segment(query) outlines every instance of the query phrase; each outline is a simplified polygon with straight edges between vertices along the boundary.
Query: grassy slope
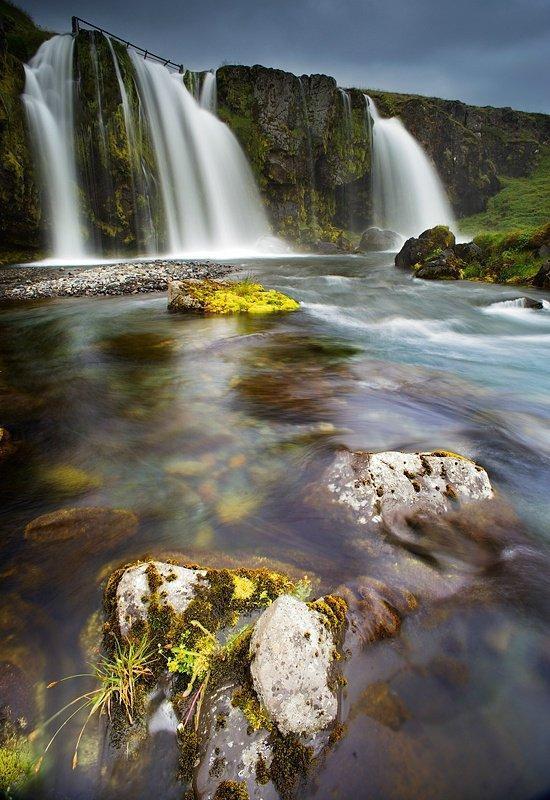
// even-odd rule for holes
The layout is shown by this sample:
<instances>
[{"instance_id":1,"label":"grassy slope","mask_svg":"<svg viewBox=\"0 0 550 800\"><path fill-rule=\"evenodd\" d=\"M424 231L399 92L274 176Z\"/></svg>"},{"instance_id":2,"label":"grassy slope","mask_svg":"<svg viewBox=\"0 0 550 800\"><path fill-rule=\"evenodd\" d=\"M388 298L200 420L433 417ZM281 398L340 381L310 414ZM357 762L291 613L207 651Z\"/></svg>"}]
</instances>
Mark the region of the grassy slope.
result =
<instances>
[{"instance_id":1,"label":"grassy slope","mask_svg":"<svg viewBox=\"0 0 550 800\"><path fill-rule=\"evenodd\" d=\"M460 220L460 231L471 234L477 234L483 231L500 231L505 232L520 229L533 229L542 225L550 220L550 149L545 149L537 167L530 176L518 178L501 177L502 188L500 192L489 200L486 211Z\"/></svg>"}]
</instances>

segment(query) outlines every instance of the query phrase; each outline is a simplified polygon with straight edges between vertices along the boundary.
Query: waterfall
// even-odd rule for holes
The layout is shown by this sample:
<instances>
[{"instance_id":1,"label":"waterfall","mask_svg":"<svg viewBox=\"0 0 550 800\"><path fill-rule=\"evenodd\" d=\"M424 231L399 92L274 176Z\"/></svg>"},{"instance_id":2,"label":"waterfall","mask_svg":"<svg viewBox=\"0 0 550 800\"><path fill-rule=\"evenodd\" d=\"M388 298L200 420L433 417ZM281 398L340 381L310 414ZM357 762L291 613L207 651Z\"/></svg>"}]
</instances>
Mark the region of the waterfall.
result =
<instances>
[{"instance_id":1,"label":"waterfall","mask_svg":"<svg viewBox=\"0 0 550 800\"><path fill-rule=\"evenodd\" d=\"M342 99L344 129L346 137L346 144L351 147L353 133L352 120L352 115L351 98L348 92L338 86L338 91Z\"/></svg>"},{"instance_id":2,"label":"waterfall","mask_svg":"<svg viewBox=\"0 0 550 800\"><path fill-rule=\"evenodd\" d=\"M147 188L147 179L137 146L138 134L127 91L121 72L119 62L110 38L105 36L112 58L121 99L125 127L129 150L132 160L132 189L134 206L136 213L136 239L141 250L151 254L155 252L157 239L153 223L151 208ZM137 203L137 192L144 199L144 203Z\"/></svg>"},{"instance_id":3,"label":"waterfall","mask_svg":"<svg viewBox=\"0 0 550 800\"><path fill-rule=\"evenodd\" d=\"M456 231L456 223L442 183L433 165L420 145L397 118L381 118L372 99L365 95L372 124L372 185L374 220L376 225L393 230L404 236L418 236L422 231L439 224L447 225Z\"/></svg>"},{"instance_id":4,"label":"waterfall","mask_svg":"<svg viewBox=\"0 0 550 800\"><path fill-rule=\"evenodd\" d=\"M164 66L144 59L132 51L130 55L134 66L139 96L153 145L166 223L166 247L173 254L224 251L240 252L253 249L260 239L270 235L270 230L250 168L236 139L227 126L210 113L199 106L184 85L182 75L170 73Z\"/></svg>"},{"instance_id":5,"label":"waterfall","mask_svg":"<svg viewBox=\"0 0 550 800\"><path fill-rule=\"evenodd\" d=\"M76 176L74 141L74 95L73 70L74 40L72 36L63 35L53 37L42 44L36 54L25 67L25 89L22 97L28 118L35 159L41 179L48 213L51 254L57 259L83 259L87 254L81 228L79 209L79 193Z\"/></svg>"},{"instance_id":6,"label":"waterfall","mask_svg":"<svg viewBox=\"0 0 550 800\"><path fill-rule=\"evenodd\" d=\"M200 96L200 106L205 109L215 114L217 111L217 90L216 71L210 71L205 73L202 84Z\"/></svg>"}]
</instances>

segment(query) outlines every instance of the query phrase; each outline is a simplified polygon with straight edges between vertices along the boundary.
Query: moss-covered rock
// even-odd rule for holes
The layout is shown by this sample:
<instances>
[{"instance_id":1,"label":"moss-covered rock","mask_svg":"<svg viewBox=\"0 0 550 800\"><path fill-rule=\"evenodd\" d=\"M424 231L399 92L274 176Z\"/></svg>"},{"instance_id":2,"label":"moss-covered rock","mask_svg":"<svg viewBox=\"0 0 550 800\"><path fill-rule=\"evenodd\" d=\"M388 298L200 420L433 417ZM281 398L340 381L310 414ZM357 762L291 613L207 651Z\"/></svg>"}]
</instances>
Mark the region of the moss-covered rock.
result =
<instances>
[{"instance_id":1,"label":"moss-covered rock","mask_svg":"<svg viewBox=\"0 0 550 800\"><path fill-rule=\"evenodd\" d=\"M182 281L171 281L168 286L168 310L178 312L198 312L208 314L232 314L236 313L265 314L295 311L299 309L299 302L275 290L265 288L259 284L248 281L230 283L206 279L189 279Z\"/></svg>"},{"instance_id":2,"label":"moss-covered rock","mask_svg":"<svg viewBox=\"0 0 550 800\"><path fill-rule=\"evenodd\" d=\"M429 259L454 246L455 242L455 236L447 226L438 225L421 233L419 237L412 237L407 240L399 252L395 257L395 265L400 268L405 269L417 269Z\"/></svg>"}]
</instances>

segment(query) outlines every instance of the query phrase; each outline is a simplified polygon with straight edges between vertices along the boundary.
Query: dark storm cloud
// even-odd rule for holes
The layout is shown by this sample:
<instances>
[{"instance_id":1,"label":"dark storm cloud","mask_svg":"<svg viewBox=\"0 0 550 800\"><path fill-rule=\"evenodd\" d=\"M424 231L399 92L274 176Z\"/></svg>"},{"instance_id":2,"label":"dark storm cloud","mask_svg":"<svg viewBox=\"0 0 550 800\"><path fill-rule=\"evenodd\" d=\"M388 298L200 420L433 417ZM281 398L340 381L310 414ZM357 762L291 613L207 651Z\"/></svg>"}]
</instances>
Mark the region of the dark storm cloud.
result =
<instances>
[{"instance_id":1,"label":"dark storm cloud","mask_svg":"<svg viewBox=\"0 0 550 800\"><path fill-rule=\"evenodd\" d=\"M299 73L320 72L334 75L341 85L389 89L457 98L473 103L511 106L538 111L550 111L550 0L385 0L220 0L179 0L118 0L21 0L21 4L41 25L58 31L70 29L70 16L74 13L193 69L201 69L225 63L265 64Z\"/></svg>"}]
</instances>

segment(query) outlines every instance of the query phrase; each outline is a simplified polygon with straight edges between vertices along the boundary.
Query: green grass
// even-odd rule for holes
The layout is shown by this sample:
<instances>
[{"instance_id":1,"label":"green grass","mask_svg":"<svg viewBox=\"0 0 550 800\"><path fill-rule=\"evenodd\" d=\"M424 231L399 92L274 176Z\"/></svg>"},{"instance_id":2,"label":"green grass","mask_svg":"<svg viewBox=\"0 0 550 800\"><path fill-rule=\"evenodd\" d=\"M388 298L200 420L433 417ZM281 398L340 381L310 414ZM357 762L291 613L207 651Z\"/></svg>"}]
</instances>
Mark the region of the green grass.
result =
<instances>
[{"instance_id":1,"label":"green grass","mask_svg":"<svg viewBox=\"0 0 550 800\"><path fill-rule=\"evenodd\" d=\"M550 221L550 149L545 149L536 168L530 176L519 178L501 177L502 190L489 200L486 211L463 219L458 223L462 232L475 235L483 231L497 231L506 232L522 229L534 229Z\"/></svg>"},{"instance_id":2,"label":"green grass","mask_svg":"<svg viewBox=\"0 0 550 800\"><path fill-rule=\"evenodd\" d=\"M550 221L546 223L537 228L532 227L507 231L486 231L477 235L474 239L475 243L481 248L482 253L479 261L466 265L463 270L463 278L471 280L481 280L493 282L519 284L529 282L539 270L545 258L538 255L538 251L541 245L550 241Z\"/></svg>"}]
</instances>

